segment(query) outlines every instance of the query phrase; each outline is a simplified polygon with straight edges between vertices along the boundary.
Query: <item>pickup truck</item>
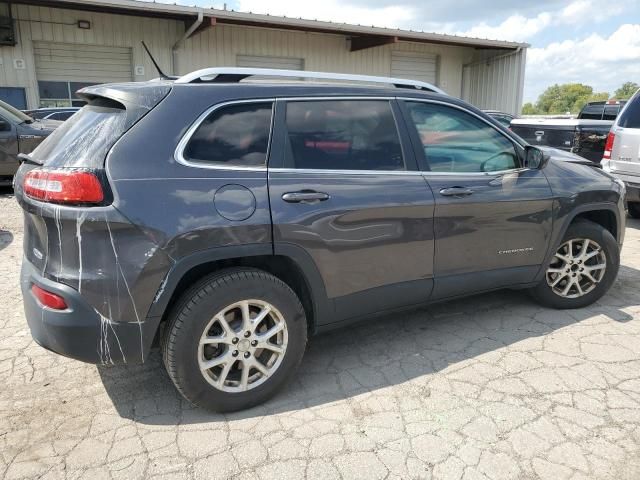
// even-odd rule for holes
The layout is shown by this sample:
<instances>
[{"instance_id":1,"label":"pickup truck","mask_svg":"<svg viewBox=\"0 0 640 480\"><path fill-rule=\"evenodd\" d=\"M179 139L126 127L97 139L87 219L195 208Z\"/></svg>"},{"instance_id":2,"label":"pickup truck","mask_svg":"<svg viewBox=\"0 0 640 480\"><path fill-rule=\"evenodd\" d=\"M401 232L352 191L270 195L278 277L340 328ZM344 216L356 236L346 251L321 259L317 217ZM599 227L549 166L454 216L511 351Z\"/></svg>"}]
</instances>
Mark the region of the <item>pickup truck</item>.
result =
<instances>
[{"instance_id":1,"label":"pickup truck","mask_svg":"<svg viewBox=\"0 0 640 480\"><path fill-rule=\"evenodd\" d=\"M529 143L538 146L547 146L570 152L599 164L602 158L608 133L620 111L626 102L615 100L588 102L581 110L577 119L556 119L526 118L514 119L509 126L513 131Z\"/></svg>"},{"instance_id":2,"label":"pickup truck","mask_svg":"<svg viewBox=\"0 0 640 480\"><path fill-rule=\"evenodd\" d=\"M600 163L604 150L606 138L614 122L607 120L565 119L520 118L512 121L510 126L511 130L533 146L548 146L573 153L596 163Z\"/></svg>"},{"instance_id":3,"label":"pickup truck","mask_svg":"<svg viewBox=\"0 0 640 480\"><path fill-rule=\"evenodd\" d=\"M36 120L4 102L0 100L0 187L11 185L14 175L19 167L18 154L23 153L29 153L63 122L52 120Z\"/></svg>"}]
</instances>

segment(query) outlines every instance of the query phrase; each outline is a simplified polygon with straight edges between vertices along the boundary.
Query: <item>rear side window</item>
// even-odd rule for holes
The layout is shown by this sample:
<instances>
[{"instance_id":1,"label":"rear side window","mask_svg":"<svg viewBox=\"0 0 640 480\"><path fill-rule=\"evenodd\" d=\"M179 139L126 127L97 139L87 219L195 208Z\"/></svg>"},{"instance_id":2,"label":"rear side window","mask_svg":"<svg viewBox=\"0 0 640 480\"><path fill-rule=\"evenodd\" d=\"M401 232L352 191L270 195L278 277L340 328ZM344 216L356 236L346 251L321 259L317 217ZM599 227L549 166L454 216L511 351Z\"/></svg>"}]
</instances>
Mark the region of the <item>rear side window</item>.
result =
<instances>
[{"instance_id":1,"label":"rear side window","mask_svg":"<svg viewBox=\"0 0 640 480\"><path fill-rule=\"evenodd\" d=\"M390 102L385 100L333 100L329 101L291 101L286 106L286 122L287 136L285 160L285 167L304 169L364 170L404 170L405 166L398 133Z\"/></svg>"},{"instance_id":2,"label":"rear side window","mask_svg":"<svg viewBox=\"0 0 640 480\"><path fill-rule=\"evenodd\" d=\"M591 119L598 120L602 119L604 109L604 105L600 104L601 105L586 105L580 113L579 118L584 119Z\"/></svg>"},{"instance_id":3,"label":"rear side window","mask_svg":"<svg viewBox=\"0 0 640 480\"><path fill-rule=\"evenodd\" d=\"M125 109L93 105L86 105L77 114L61 125L36 148L31 155L34 159L42 161L45 165L53 167L82 167L97 168L102 166L109 150L127 129L127 114Z\"/></svg>"},{"instance_id":4,"label":"rear side window","mask_svg":"<svg viewBox=\"0 0 640 480\"><path fill-rule=\"evenodd\" d=\"M629 102L626 107L621 113L618 122L618 126L625 128L640 128L640 94L636 94Z\"/></svg>"},{"instance_id":5,"label":"rear side window","mask_svg":"<svg viewBox=\"0 0 640 480\"><path fill-rule=\"evenodd\" d=\"M621 105L617 105L613 104L615 105L607 105L604 107L604 111L603 120L615 120L619 112L620 106Z\"/></svg>"},{"instance_id":6,"label":"rear side window","mask_svg":"<svg viewBox=\"0 0 640 480\"><path fill-rule=\"evenodd\" d=\"M186 161L209 165L228 166L266 166L272 115L272 102L244 103L225 106L216 109L210 114L199 125L189 140L183 152L183 156Z\"/></svg>"}]
</instances>

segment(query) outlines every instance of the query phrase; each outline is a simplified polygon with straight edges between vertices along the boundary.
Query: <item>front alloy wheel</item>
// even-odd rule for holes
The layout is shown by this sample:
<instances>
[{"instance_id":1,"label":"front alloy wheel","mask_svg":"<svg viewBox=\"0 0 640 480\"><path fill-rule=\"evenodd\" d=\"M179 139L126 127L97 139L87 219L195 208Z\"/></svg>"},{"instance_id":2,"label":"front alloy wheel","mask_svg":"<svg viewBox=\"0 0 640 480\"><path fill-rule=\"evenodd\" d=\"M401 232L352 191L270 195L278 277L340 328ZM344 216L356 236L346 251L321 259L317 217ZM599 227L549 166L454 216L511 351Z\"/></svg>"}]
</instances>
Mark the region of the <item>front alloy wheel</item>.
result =
<instances>
[{"instance_id":1,"label":"front alloy wheel","mask_svg":"<svg viewBox=\"0 0 640 480\"><path fill-rule=\"evenodd\" d=\"M558 248L550 265L546 272L546 279L553 292L563 298L578 298L592 291L603 278L607 267L606 257L602 248L596 241L584 238L578 238L566 241Z\"/></svg>"},{"instance_id":2,"label":"front alloy wheel","mask_svg":"<svg viewBox=\"0 0 640 480\"><path fill-rule=\"evenodd\" d=\"M286 351L288 338L287 326L280 312L272 305L264 301L251 299L240 301L227 306L215 315L206 327L200 339L198 351L198 361L200 369L207 382L219 390L227 392L236 392L250 390L262 384L280 367Z\"/></svg>"}]
</instances>

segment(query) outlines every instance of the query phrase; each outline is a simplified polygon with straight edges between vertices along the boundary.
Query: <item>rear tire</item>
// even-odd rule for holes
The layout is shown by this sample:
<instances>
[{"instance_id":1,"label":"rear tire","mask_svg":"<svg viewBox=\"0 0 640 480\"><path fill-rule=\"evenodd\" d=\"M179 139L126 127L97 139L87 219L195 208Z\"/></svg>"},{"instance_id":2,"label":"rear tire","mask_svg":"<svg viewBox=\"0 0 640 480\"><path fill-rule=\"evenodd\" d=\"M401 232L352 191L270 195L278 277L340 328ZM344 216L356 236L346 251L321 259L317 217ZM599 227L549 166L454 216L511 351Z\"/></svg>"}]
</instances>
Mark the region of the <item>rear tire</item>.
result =
<instances>
[{"instance_id":1,"label":"rear tire","mask_svg":"<svg viewBox=\"0 0 640 480\"><path fill-rule=\"evenodd\" d=\"M610 232L600 225L586 220L576 222L569 227L541 282L531 290L533 297L542 305L558 309L568 309L581 308L589 305L601 298L609 289L613 283L618 273L620 253L618 244Z\"/></svg>"},{"instance_id":2,"label":"rear tire","mask_svg":"<svg viewBox=\"0 0 640 480\"><path fill-rule=\"evenodd\" d=\"M249 408L268 400L292 377L300 363L306 346L307 324L304 310L298 298L289 286L276 277L260 270L244 268L225 270L204 278L185 293L171 313L163 343L163 357L168 374L179 391L187 400L203 408L219 412L227 412Z\"/></svg>"},{"instance_id":3,"label":"rear tire","mask_svg":"<svg viewBox=\"0 0 640 480\"><path fill-rule=\"evenodd\" d=\"M629 215L633 218L640 218L640 202L629 202L627 203Z\"/></svg>"}]
</instances>

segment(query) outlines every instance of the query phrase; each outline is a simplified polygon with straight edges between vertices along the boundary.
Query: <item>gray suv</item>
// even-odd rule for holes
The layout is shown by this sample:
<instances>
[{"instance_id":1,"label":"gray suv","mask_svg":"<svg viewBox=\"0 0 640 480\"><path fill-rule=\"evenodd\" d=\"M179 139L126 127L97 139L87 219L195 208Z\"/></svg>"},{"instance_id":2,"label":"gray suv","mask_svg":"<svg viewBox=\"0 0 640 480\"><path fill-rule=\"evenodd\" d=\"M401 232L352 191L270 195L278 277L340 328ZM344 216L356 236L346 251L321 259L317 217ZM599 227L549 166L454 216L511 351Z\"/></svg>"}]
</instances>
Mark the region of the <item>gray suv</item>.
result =
<instances>
[{"instance_id":1,"label":"gray suv","mask_svg":"<svg viewBox=\"0 0 640 480\"><path fill-rule=\"evenodd\" d=\"M145 362L153 345L160 345L168 373L180 392L196 405L219 411L242 409L265 401L290 379L301 361L308 336L382 313L502 288L528 289L540 303L555 308L579 308L593 303L607 291L616 277L625 228L623 184L567 152L545 151L529 146L483 112L426 84L402 79L247 69L205 69L171 81L93 86L79 91L87 105L60 127L25 160L16 177L16 196L25 213L25 231L22 288L26 316L33 338L46 349L87 362L108 364ZM268 76L346 80L353 84L298 82L245 82L249 76Z\"/></svg>"}]
</instances>

